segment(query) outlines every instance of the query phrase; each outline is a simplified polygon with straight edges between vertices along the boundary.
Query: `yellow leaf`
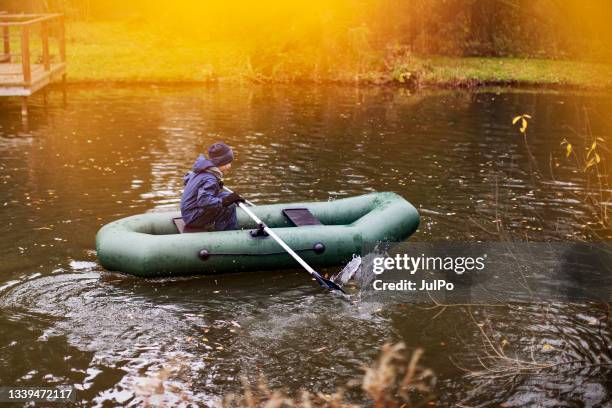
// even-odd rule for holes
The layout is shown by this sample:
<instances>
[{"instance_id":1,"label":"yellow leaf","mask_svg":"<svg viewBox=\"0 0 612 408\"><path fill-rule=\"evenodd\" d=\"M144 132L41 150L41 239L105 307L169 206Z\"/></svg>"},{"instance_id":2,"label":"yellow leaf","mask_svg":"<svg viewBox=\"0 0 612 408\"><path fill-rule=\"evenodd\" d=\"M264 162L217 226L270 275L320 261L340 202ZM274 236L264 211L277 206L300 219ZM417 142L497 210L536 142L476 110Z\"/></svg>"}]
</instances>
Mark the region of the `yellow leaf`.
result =
<instances>
[{"instance_id":1,"label":"yellow leaf","mask_svg":"<svg viewBox=\"0 0 612 408\"><path fill-rule=\"evenodd\" d=\"M551 350L554 348L549 344L544 344L542 348L545 351Z\"/></svg>"},{"instance_id":2,"label":"yellow leaf","mask_svg":"<svg viewBox=\"0 0 612 408\"><path fill-rule=\"evenodd\" d=\"M588 159L594 151L596 146L595 141L591 146L591 147L587 149L587 157L586 155L587 159Z\"/></svg>"},{"instance_id":3,"label":"yellow leaf","mask_svg":"<svg viewBox=\"0 0 612 408\"><path fill-rule=\"evenodd\" d=\"M512 121L512 123L513 125L517 123L519 119L520 121L521 117L520 115L515 117L514 117Z\"/></svg>"},{"instance_id":4,"label":"yellow leaf","mask_svg":"<svg viewBox=\"0 0 612 408\"><path fill-rule=\"evenodd\" d=\"M572 151L572 145L568 143L567 142L566 149L566 157L569 157L571 155Z\"/></svg>"},{"instance_id":5,"label":"yellow leaf","mask_svg":"<svg viewBox=\"0 0 612 408\"><path fill-rule=\"evenodd\" d=\"M601 159L598 153L595 153L595 161L597 164L600 163Z\"/></svg>"},{"instance_id":6,"label":"yellow leaf","mask_svg":"<svg viewBox=\"0 0 612 408\"><path fill-rule=\"evenodd\" d=\"M526 129L527 129L528 123L525 119L521 119L521 126L520 131L521 133L525 133Z\"/></svg>"},{"instance_id":7,"label":"yellow leaf","mask_svg":"<svg viewBox=\"0 0 612 408\"><path fill-rule=\"evenodd\" d=\"M529 119L533 118L529 115L527 114L523 114L525 115L521 115L524 117Z\"/></svg>"},{"instance_id":8,"label":"yellow leaf","mask_svg":"<svg viewBox=\"0 0 612 408\"><path fill-rule=\"evenodd\" d=\"M593 159L591 159L587 162L585 166L584 171L588 170L589 168L595 164L595 159L591 158Z\"/></svg>"}]
</instances>

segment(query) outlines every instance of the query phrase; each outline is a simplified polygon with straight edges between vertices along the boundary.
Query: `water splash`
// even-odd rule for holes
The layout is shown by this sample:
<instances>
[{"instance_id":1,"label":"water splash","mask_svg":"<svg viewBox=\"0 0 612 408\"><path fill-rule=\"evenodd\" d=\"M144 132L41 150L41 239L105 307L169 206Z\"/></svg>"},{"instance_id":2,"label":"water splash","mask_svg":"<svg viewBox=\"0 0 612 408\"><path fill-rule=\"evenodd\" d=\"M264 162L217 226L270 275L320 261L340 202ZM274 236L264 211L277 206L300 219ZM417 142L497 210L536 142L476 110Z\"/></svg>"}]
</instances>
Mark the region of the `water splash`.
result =
<instances>
[{"instance_id":1,"label":"water splash","mask_svg":"<svg viewBox=\"0 0 612 408\"><path fill-rule=\"evenodd\" d=\"M354 254L352 259L338 274L333 277L333 281L342 285L344 285L354 276L356 272L360 269L362 260L360 255Z\"/></svg>"},{"instance_id":2,"label":"water splash","mask_svg":"<svg viewBox=\"0 0 612 408\"><path fill-rule=\"evenodd\" d=\"M333 277L334 281L339 283L343 286L347 284L352 284L357 287L361 291L365 290L374 279L375 275L373 271L373 262L375 258L387 256L387 245L379 245L374 248L374 250L364 255L363 257L357 254L354 254L352 259L347 264L338 274Z\"/></svg>"}]
</instances>

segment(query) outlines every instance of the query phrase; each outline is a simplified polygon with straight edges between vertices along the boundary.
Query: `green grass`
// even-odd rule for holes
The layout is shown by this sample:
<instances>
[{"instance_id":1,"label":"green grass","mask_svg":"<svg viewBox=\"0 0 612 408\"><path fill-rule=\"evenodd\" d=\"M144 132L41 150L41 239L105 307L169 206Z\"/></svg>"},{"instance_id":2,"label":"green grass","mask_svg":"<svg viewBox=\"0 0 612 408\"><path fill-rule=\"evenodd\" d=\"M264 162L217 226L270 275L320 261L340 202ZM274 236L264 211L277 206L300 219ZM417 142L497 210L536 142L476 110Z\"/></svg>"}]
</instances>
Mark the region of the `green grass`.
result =
<instances>
[{"instance_id":1,"label":"green grass","mask_svg":"<svg viewBox=\"0 0 612 408\"><path fill-rule=\"evenodd\" d=\"M170 35L158 27L122 22L80 22L67 25L68 80L72 82L161 82L247 81L274 82L305 81L384 84L410 84L416 86L437 87L515 84L612 88L612 66L582 62L536 59L506 58L462 58L405 56L383 64L384 55L370 51L349 53L350 58L327 59L328 63L323 70L315 61L321 61L321 54L315 55L316 49L299 49L286 53L273 51L282 48L282 44L266 44L265 63L259 65L251 63L262 53L260 49L244 43L210 39L199 41L187 36Z\"/></svg>"},{"instance_id":2,"label":"green grass","mask_svg":"<svg viewBox=\"0 0 612 408\"><path fill-rule=\"evenodd\" d=\"M492 83L559 85L594 87L610 87L612 83L612 66L600 64L572 61L537 59L509 58L431 58L426 61L427 69L423 70L423 81L430 84L443 83L449 84Z\"/></svg>"}]
</instances>

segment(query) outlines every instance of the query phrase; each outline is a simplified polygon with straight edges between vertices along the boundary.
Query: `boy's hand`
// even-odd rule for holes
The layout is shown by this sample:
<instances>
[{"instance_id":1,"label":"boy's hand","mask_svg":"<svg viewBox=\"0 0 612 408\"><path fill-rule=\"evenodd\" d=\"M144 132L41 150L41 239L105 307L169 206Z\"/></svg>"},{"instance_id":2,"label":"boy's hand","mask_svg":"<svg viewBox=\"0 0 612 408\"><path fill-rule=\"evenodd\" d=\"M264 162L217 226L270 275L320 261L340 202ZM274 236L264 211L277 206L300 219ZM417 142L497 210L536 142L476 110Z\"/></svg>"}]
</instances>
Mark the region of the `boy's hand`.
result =
<instances>
[{"instance_id":1,"label":"boy's hand","mask_svg":"<svg viewBox=\"0 0 612 408\"><path fill-rule=\"evenodd\" d=\"M234 192L222 198L222 205L226 207L236 202L240 202L244 203L245 199L243 198L238 194Z\"/></svg>"}]
</instances>

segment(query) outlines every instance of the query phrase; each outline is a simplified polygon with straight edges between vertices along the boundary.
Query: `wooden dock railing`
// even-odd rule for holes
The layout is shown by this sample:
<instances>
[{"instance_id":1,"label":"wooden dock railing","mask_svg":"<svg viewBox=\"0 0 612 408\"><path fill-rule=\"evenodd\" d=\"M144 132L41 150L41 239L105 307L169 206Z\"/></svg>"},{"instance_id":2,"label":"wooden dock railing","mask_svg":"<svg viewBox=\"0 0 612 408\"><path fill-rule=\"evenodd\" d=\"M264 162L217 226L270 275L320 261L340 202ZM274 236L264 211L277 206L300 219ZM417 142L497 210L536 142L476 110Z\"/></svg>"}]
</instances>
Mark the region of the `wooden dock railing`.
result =
<instances>
[{"instance_id":1,"label":"wooden dock railing","mask_svg":"<svg viewBox=\"0 0 612 408\"><path fill-rule=\"evenodd\" d=\"M0 96L28 96L47 85L55 78L65 79L66 53L64 16L60 14L10 14L0 11L0 26L2 30L3 51L0 55ZM51 52L50 41L53 36L57 41L57 59ZM34 45L31 38L36 35L40 38L40 43ZM14 53L11 47L20 44L20 53ZM40 54L39 59L33 60L32 55L35 51Z\"/></svg>"}]
</instances>

